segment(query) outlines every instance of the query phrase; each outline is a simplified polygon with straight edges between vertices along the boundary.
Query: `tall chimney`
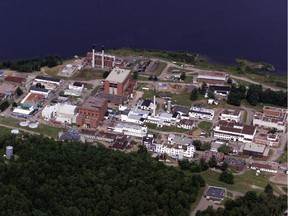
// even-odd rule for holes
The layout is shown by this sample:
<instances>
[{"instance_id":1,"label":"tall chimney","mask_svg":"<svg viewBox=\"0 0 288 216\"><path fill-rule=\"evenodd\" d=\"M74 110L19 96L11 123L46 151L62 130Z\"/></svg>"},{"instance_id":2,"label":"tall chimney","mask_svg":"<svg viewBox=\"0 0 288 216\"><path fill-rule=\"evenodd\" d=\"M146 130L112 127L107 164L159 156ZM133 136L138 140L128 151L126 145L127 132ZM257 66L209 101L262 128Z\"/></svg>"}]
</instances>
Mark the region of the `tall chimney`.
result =
<instances>
[{"instance_id":1,"label":"tall chimney","mask_svg":"<svg viewBox=\"0 0 288 216\"><path fill-rule=\"evenodd\" d=\"M95 45L93 45L92 48L92 67L95 68Z\"/></svg>"},{"instance_id":2,"label":"tall chimney","mask_svg":"<svg viewBox=\"0 0 288 216\"><path fill-rule=\"evenodd\" d=\"M168 100L167 103L167 113L170 113L171 111L171 100Z\"/></svg>"},{"instance_id":3,"label":"tall chimney","mask_svg":"<svg viewBox=\"0 0 288 216\"><path fill-rule=\"evenodd\" d=\"M157 115L156 114L156 93L155 82L154 84L154 96L153 100L154 98L153 105L153 116Z\"/></svg>"},{"instance_id":4,"label":"tall chimney","mask_svg":"<svg viewBox=\"0 0 288 216\"><path fill-rule=\"evenodd\" d=\"M104 46L102 46L102 69L104 69Z\"/></svg>"}]
</instances>

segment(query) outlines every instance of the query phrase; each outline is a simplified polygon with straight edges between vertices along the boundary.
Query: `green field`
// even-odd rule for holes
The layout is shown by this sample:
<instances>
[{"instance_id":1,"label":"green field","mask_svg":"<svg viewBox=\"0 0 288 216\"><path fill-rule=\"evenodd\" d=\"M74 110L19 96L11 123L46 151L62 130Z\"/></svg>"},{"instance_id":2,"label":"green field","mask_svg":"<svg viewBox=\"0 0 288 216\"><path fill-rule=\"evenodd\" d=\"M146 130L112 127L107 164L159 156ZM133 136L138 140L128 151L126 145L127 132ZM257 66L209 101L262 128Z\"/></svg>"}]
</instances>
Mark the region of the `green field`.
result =
<instances>
[{"instance_id":1,"label":"green field","mask_svg":"<svg viewBox=\"0 0 288 216\"><path fill-rule=\"evenodd\" d=\"M199 128L207 132L209 132L211 129L213 125L213 123L211 122L205 121L201 121L198 125Z\"/></svg>"},{"instance_id":2,"label":"green field","mask_svg":"<svg viewBox=\"0 0 288 216\"><path fill-rule=\"evenodd\" d=\"M218 172L214 171L210 169L208 170L200 173L201 175L205 180L208 185L223 187L229 190L239 191L240 192L245 193L250 190L263 191L265 187L268 183L271 184L274 190L275 191L280 194L283 194L283 192L277 188L276 184L269 181L269 177L273 175L266 173L259 173L258 177L257 175L256 177L256 172L253 170L247 170L244 174L240 175L234 175L234 184L227 184L218 180L219 178L220 172Z\"/></svg>"},{"instance_id":3,"label":"green field","mask_svg":"<svg viewBox=\"0 0 288 216\"><path fill-rule=\"evenodd\" d=\"M159 66L158 69L157 69L155 74L157 77L161 75L162 72L167 65L167 63L163 62L159 62Z\"/></svg>"},{"instance_id":4,"label":"green field","mask_svg":"<svg viewBox=\"0 0 288 216\"><path fill-rule=\"evenodd\" d=\"M105 71L97 68L93 69L86 69L79 71L71 77L74 79L81 80L88 80L99 79L103 79L103 75Z\"/></svg>"},{"instance_id":5,"label":"green field","mask_svg":"<svg viewBox=\"0 0 288 216\"><path fill-rule=\"evenodd\" d=\"M6 125L12 127L14 127L20 130L22 129L25 130L33 132L42 134L46 136L57 138L60 130L59 128L54 127L46 125L41 124L40 123L38 128L32 129L28 127L23 127L19 126L19 122L21 122L17 120L12 118L1 118L0 120L0 124ZM8 130L11 131L11 129Z\"/></svg>"}]
</instances>

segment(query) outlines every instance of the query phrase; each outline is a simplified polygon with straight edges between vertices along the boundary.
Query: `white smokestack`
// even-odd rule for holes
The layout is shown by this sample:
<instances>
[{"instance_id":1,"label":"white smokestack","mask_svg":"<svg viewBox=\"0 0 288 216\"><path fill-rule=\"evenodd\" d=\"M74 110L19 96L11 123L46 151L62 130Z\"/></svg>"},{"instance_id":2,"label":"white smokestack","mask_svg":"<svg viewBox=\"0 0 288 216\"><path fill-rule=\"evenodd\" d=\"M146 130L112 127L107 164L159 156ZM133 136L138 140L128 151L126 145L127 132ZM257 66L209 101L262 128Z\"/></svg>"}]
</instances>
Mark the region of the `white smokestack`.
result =
<instances>
[{"instance_id":1,"label":"white smokestack","mask_svg":"<svg viewBox=\"0 0 288 216\"><path fill-rule=\"evenodd\" d=\"M102 46L102 69L104 69L104 46Z\"/></svg>"},{"instance_id":2,"label":"white smokestack","mask_svg":"<svg viewBox=\"0 0 288 216\"><path fill-rule=\"evenodd\" d=\"M167 102L167 113L170 113L171 111L171 101L169 99Z\"/></svg>"},{"instance_id":3,"label":"white smokestack","mask_svg":"<svg viewBox=\"0 0 288 216\"><path fill-rule=\"evenodd\" d=\"M154 84L154 96L153 100L154 98L153 105L153 116L157 115L156 114L156 93L155 82Z\"/></svg>"},{"instance_id":4,"label":"white smokestack","mask_svg":"<svg viewBox=\"0 0 288 216\"><path fill-rule=\"evenodd\" d=\"M92 49L92 67L95 68L95 47L93 44Z\"/></svg>"}]
</instances>

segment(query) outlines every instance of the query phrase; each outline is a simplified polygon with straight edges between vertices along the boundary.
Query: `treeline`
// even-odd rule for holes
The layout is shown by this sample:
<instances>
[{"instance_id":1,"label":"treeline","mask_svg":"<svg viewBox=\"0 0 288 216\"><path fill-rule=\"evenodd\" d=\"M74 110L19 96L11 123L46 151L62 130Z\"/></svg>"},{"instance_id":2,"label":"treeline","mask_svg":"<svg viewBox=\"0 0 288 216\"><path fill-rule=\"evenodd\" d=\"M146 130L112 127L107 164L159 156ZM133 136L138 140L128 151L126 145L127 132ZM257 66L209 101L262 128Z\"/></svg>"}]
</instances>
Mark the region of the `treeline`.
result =
<instances>
[{"instance_id":1,"label":"treeline","mask_svg":"<svg viewBox=\"0 0 288 216\"><path fill-rule=\"evenodd\" d=\"M62 64L63 59L59 56L55 55L48 55L47 57L41 58L22 59L14 60L1 61L0 64L0 69L5 69L5 68L21 72L25 72L40 71L42 66L43 67L46 66L51 67L58 66L56 65Z\"/></svg>"},{"instance_id":2,"label":"treeline","mask_svg":"<svg viewBox=\"0 0 288 216\"><path fill-rule=\"evenodd\" d=\"M258 215L265 216L276 216L283 215L283 213L287 208L287 196L283 195L277 197L273 195L273 188L271 194L271 188L269 191L267 188L268 184L265 189L265 193L258 194L254 191L249 191L242 197L240 197L235 200L227 200L224 205L224 208L219 207L218 209L214 209L210 205L206 210L202 211L197 211L196 216L242 216L254 216Z\"/></svg>"},{"instance_id":3,"label":"treeline","mask_svg":"<svg viewBox=\"0 0 288 216\"><path fill-rule=\"evenodd\" d=\"M196 174L190 174L178 169L166 166L162 163L154 160L144 151L128 154L107 149L101 145L97 147L75 142L61 142L41 136L29 135L23 137L8 134L0 136L0 144L2 149L9 145L13 145L15 155L11 160L7 160L3 157L0 158L0 194L4 194L0 198L0 215L11 216L19 215L23 216L38 215L44 216L55 215L79 216L106 215L116 216L139 215L189 215L190 206L195 200L200 187L206 185L202 177Z\"/></svg>"},{"instance_id":4,"label":"treeline","mask_svg":"<svg viewBox=\"0 0 288 216\"><path fill-rule=\"evenodd\" d=\"M240 84L238 88L234 83L231 88L230 94L229 94L227 99L227 103L232 105L239 106L241 105L241 101L242 99L246 99L250 105L256 106L259 103L265 103L269 104L283 107L287 107L287 92L282 91L274 91L269 88L264 91L263 90L262 85L258 85L254 84L249 85L247 92L246 91L246 87Z\"/></svg>"}]
</instances>

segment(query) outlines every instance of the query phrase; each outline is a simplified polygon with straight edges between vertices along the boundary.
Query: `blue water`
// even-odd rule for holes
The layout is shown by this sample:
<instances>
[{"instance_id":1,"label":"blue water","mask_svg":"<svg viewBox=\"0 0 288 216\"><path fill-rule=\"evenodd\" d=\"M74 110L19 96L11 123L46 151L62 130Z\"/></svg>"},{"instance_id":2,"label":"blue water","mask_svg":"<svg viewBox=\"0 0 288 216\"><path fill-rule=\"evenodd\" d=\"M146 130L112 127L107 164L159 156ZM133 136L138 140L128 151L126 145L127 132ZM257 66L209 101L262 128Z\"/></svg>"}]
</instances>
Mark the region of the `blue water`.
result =
<instances>
[{"instance_id":1,"label":"blue water","mask_svg":"<svg viewBox=\"0 0 288 216\"><path fill-rule=\"evenodd\" d=\"M195 52L207 56L217 63L235 64L235 58L243 57L253 61L264 61L275 65L276 73L287 74L287 0L188 0L144 0L140 1L130 0L64 0L58 1L54 0L31 0L27 1L19 0L0 0L0 60L42 56L49 54L58 54L64 57L79 55L84 55L94 43L99 50L103 44L107 48L131 47L149 49L181 50Z\"/></svg>"}]
</instances>

